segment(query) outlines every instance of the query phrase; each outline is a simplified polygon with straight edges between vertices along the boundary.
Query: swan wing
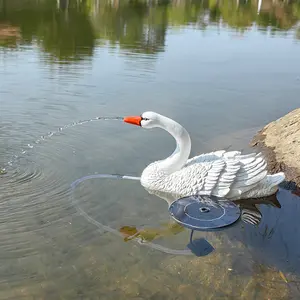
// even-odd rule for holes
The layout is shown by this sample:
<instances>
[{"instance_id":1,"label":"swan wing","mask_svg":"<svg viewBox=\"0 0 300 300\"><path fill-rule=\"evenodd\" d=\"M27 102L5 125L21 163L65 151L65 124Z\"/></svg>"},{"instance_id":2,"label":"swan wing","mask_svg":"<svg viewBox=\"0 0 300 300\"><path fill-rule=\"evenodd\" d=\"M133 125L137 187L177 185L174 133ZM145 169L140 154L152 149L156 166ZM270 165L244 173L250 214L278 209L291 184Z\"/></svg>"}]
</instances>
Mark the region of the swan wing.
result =
<instances>
[{"instance_id":1,"label":"swan wing","mask_svg":"<svg viewBox=\"0 0 300 300\"><path fill-rule=\"evenodd\" d=\"M219 150L221 151L217 151L204 154L199 155L192 158L188 159L186 164L185 167L191 166L191 165L196 163L213 162L214 160L218 160L223 157L223 155L227 152L224 150Z\"/></svg>"},{"instance_id":2,"label":"swan wing","mask_svg":"<svg viewBox=\"0 0 300 300\"><path fill-rule=\"evenodd\" d=\"M254 153L242 155L240 151L231 151L227 152L223 150L204 154L189 159L183 169L181 170L186 177L190 177L189 182L192 182L193 192L199 194L209 194L220 197L239 195L246 191L250 190L267 176L266 163L261 153Z\"/></svg>"},{"instance_id":3,"label":"swan wing","mask_svg":"<svg viewBox=\"0 0 300 300\"><path fill-rule=\"evenodd\" d=\"M215 185L211 188L210 193L215 196L221 197L225 197L230 191L231 186L236 179L237 175L241 168L241 166L238 160L236 159L231 158L229 159L223 159L224 165L224 166L219 175L218 179Z\"/></svg>"},{"instance_id":4,"label":"swan wing","mask_svg":"<svg viewBox=\"0 0 300 300\"><path fill-rule=\"evenodd\" d=\"M241 169L237 174L236 178L231 187L230 191L226 196L231 197L239 196L244 193L252 189L256 186L262 181L266 178L268 172L267 169L267 164L262 154L258 152L258 154L254 153L251 161L240 158Z\"/></svg>"},{"instance_id":5,"label":"swan wing","mask_svg":"<svg viewBox=\"0 0 300 300\"><path fill-rule=\"evenodd\" d=\"M189 159L183 169L185 174L190 174L187 176L199 176L198 173L203 179L201 181L201 185L194 186L193 189L197 194L213 195L223 197L230 191L230 185L234 182L237 173L241 167L238 160L234 157L242 153L238 151L234 151L226 152L225 150L221 150L217 151L199 155Z\"/></svg>"},{"instance_id":6,"label":"swan wing","mask_svg":"<svg viewBox=\"0 0 300 300\"><path fill-rule=\"evenodd\" d=\"M239 154L231 155L231 153L225 153L224 158L226 166L220 175L220 177L212 192L213 195L232 198L232 197L239 196L244 193L252 189L260 183L267 175L267 171L266 169L267 165L265 160L261 153L253 153L245 155Z\"/></svg>"},{"instance_id":7,"label":"swan wing","mask_svg":"<svg viewBox=\"0 0 300 300\"><path fill-rule=\"evenodd\" d=\"M202 195L200 194L206 195L210 194L217 183L221 172L225 168L226 164L222 156L223 151L222 151L203 154L188 160L185 166L180 170L171 174L168 178L168 182L165 184L172 189L177 190L181 194L188 195L195 194Z\"/></svg>"}]
</instances>

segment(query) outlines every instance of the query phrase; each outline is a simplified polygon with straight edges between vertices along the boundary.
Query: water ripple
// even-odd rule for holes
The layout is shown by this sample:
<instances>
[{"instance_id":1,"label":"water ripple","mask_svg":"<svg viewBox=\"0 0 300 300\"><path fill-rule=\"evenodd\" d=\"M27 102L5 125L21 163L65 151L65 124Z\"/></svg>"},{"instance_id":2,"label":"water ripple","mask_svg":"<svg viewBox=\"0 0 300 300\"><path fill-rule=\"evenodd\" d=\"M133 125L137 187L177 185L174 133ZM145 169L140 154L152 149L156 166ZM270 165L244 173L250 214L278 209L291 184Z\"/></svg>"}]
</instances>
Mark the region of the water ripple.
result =
<instances>
[{"instance_id":1,"label":"water ripple","mask_svg":"<svg viewBox=\"0 0 300 300\"><path fill-rule=\"evenodd\" d=\"M85 133L86 127L78 130L74 127L101 120L122 120L122 117L96 117L88 120L83 120L60 127L55 131L48 133L29 143L5 165L6 174L2 174L0 178L1 182L0 189L1 200L0 205L0 252L2 257L23 257L35 255L43 245L45 233L61 227L62 232L66 230L66 226L70 226L72 219L77 213L71 202L67 201L70 191L70 182L76 178L77 166L81 161L76 157L76 152L83 153L86 147ZM75 235L81 235L83 229L78 228Z\"/></svg>"}]
</instances>

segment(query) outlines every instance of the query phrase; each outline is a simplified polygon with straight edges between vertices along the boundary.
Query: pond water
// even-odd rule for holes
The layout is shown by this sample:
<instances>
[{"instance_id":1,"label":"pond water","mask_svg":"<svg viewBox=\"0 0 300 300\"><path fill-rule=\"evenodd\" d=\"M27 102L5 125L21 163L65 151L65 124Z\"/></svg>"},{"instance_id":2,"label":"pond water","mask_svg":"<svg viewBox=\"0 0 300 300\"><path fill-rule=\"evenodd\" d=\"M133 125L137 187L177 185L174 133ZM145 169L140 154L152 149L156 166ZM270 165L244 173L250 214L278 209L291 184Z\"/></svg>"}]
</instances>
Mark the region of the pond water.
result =
<instances>
[{"instance_id":1,"label":"pond water","mask_svg":"<svg viewBox=\"0 0 300 300\"><path fill-rule=\"evenodd\" d=\"M262 126L299 106L300 80L300 3L296 1L196 1L184 1L52 0L0 0L0 165L8 173L0 175L0 299L271 299L300 299L299 197L282 188L274 198L240 203L244 213L253 216L261 222L256 226L242 221L224 231L195 233L195 237L205 237L215 250L206 256L186 255L190 232L171 222L165 196L149 194L137 181L105 179L91 179L83 182L70 194L70 183L83 176L102 173L139 176L148 163L169 156L175 146L172 137L160 130L146 130L126 125L116 117L138 114L150 110L169 116L185 126L192 138L192 155L221 148L249 150L248 145L252 137ZM161 249L172 249L170 253Z\"/></svg>"}]
</instances>

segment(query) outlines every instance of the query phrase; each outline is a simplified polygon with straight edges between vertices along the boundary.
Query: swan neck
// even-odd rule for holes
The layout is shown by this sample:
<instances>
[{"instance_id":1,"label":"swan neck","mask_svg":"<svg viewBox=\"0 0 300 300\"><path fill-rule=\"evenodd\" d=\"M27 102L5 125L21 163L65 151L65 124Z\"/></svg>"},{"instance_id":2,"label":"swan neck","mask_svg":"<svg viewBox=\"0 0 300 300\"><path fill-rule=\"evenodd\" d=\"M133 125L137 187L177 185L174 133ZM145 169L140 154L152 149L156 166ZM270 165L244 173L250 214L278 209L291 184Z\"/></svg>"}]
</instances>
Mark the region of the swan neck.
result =
<instances>
[{"instance_id":1,"label":"swan neck","mask_svg":"<svg viewBox=\"0 0 300 300\"><path fill-rule=\"evenodd\" d=\"M186 163L189 157L191 149L191 142L190 137L186 129L178 123L171 119L164 117L161 122L162 126L161 127L168 132L173 136L176 142L176 148L174 152L167 158L161 162L161 166L166 173L172 173L181 169Z\"/></svg>"}]
</instances>

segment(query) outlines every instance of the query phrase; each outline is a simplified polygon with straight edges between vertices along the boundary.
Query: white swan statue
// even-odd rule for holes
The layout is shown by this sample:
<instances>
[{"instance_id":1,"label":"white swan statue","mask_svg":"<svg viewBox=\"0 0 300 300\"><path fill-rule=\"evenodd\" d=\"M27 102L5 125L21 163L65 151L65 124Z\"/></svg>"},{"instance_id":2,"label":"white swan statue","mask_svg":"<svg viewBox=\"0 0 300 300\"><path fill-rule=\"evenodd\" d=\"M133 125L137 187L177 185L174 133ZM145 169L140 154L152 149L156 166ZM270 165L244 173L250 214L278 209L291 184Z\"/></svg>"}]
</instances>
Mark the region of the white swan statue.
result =
<instances>
[{"instance_id":1,"label":"white swan statue","mask_svg":"<svg viewBox=\"0 0 300 300\"><path fill-rule=\"evenodd\" d=\"M129 116L124 118L124 122L140 126L147 129L158 127L163 129L170 133L176 140L177 146L173 154L166 159L154 162L147 166L142 173L140 181L143 187L147 189L178 194L182 196L199 195L211 195L219 197L225 197L229 200L233 200L264 197L275 194L278 189L278 184L285 180L285 175L281 172L273 175L269 175L266 169L267 164L261 153L253 153L244 155L239 151L228 151L222 150L200 155L189 159L191 147L191 142L190 137L186 129L176 122L169 118L154 112L146 112L139 116Z\"/></svg>"}]
</instances>

